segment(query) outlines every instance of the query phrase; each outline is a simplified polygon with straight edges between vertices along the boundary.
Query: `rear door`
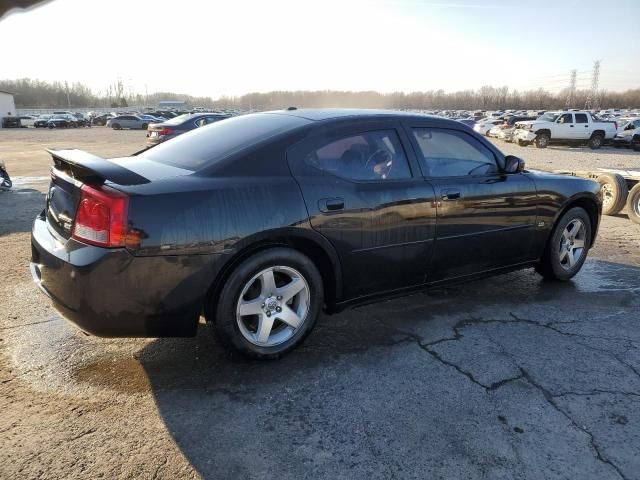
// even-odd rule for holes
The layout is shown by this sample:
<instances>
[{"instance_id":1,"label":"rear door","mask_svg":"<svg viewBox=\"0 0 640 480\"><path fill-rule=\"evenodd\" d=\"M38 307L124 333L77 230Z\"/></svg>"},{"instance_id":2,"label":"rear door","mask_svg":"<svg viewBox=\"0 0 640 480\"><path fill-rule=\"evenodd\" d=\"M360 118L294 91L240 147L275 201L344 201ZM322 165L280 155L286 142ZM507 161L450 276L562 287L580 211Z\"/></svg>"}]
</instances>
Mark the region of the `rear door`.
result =
<instances>
[{"instance_id":1,"label":"rear door","mask_svg":"<svg viewBox=\"0 0 640 480\"><path fill-rule=\"evenodd\" d=\"M505 174L502 169L504 160L481 138L460 129L413 125L408 128L426 180L435 188L437 212L437 228L433 259L429 267L429 280L434 281L459 277L520 263L532 258L531 247L536 218L537 196L534 183L525 174Z\"/></svg>"},{"instance_id":2,"label":"rear door","mask_svg":"<svg viewBox=\"0 0 640 480\"><path fill-rule=\"evenodd\" d=\"M589 120L586 113L575 113L575 138L580 139L586 139L590 138L592 129L591 130Z\"/></svg>"},{"instance_id":3,"label":"rear door","mask_svg":"<svg viewBox=\"0 0 640 480\"><path fill-rule=\"evenodd\" d=\"M353 298L424 283L426 268L432 253L436 215L433 187L421 178L415 157L399 124L395 122L377 120L322 130L290 149L287 158L305 199L312 227L323 235L332 243L339 255L344 275L344 298Z\"/></svg>"}]
</instances>

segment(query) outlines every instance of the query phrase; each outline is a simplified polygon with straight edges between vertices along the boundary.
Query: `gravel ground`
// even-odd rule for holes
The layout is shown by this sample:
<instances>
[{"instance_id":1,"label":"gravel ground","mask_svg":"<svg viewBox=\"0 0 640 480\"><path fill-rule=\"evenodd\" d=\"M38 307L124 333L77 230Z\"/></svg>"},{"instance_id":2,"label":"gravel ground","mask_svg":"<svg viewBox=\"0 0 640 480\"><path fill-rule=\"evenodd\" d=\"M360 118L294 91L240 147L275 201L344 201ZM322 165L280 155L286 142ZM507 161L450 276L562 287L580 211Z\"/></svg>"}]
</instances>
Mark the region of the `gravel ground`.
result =
<instances>
[{"instance_id":1,"label":"gravel ground","mask_svg":"<svg viewBox=\"0 0 640 480\"><path fill-rule=\"evenodd\" d=\"M603 218L599 239L580 275L567 284L546 283L529 270L350 310L331 317L323 317L303 347L277 363L254 363L223 352L207 326L193 339L110 340L85 336L58 316L31 282L28 270L30 223L42 206L50 161L43 148L81 148L103 156L123 155L144 147L144 132L95 128L84 130L0 130L0 156L17 182L12 192L0 192L0 246L4 256L0 289L0 478L385 478L623 478L640 479L640 243L640 228L623 215ZM640 155L623 150L553 147L543 150L500 144L504 151L523 157L531 168L581 169L599 167L640 168Z\"/></svg>"}]
</instances>

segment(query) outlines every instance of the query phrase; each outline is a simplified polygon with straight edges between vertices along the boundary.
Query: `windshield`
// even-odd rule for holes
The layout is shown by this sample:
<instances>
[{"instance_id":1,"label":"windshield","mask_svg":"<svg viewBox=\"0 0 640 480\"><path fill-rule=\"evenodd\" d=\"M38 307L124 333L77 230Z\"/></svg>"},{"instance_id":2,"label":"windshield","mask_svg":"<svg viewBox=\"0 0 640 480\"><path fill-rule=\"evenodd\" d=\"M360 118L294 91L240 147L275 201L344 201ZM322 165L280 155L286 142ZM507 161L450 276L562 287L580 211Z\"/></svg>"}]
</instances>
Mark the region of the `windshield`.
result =
<instances>
[{"instance_id":1,"label":"windshield","mask_svg":"<svg viewBox=\"0 0 640 480\"><path fill-rule=\"evenodd\" d=\"M180 168L196 171L213 164L245 148L292 129L309 123L311 121L295 116L264 113L246 115L234 117L213 123L193 130L171 140L160 144L140 154L139 157Z\"/></svg>"},{"instance_id":2,"label":"windshield","mask_svg":"<svg viewBox=\"0 0 640 480\"><path fill-rule=\"evenodd\" d=\"M554 121L558 118L558 114L548 113L545 114L537 118L538 121L551 122L556 122Z\"/></svg>"}]
</instances>

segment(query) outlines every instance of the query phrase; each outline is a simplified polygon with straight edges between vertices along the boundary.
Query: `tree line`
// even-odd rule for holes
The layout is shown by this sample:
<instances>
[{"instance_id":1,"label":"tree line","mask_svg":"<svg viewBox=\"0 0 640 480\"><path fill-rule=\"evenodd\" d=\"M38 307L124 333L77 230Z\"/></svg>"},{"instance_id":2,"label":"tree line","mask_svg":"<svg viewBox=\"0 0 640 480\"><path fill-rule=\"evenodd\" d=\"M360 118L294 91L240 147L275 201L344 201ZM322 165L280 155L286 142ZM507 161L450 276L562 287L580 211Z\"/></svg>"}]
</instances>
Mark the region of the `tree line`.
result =
<instances>
[{"instance_id":1,"label":"tree line","mask_svg":"<svg viewBox=\"0 0 640 480\"><path fill-rule=\"evenodd\" d=\"M210 97L200 97L170 92L156 92L146 95L126 90L121 81L116 81L102 92L96 93L80 82L49 82L25 78L13 80L0 80L0 89L14 93L16 108L74 108L142 106L156 106L160 100L172 100L185 101L188 105L208 108L269 110L290 107L337 107L442 110L448 109L457 110L539 109L560 109L565 107L569 91L565 90L554 94L543 89L520 91L503 87L483 86L478 89L446 93L443 89L407 93L403 92L383 93L372 91L275 91L264 93L250 93L235 97L224 96L214 100ZM640 108L640 88L619 92L600 90L591 103L596 108ZM570 108L583 108L589 94L589 90L576 90Z\"/></svg>"}]
</instances>

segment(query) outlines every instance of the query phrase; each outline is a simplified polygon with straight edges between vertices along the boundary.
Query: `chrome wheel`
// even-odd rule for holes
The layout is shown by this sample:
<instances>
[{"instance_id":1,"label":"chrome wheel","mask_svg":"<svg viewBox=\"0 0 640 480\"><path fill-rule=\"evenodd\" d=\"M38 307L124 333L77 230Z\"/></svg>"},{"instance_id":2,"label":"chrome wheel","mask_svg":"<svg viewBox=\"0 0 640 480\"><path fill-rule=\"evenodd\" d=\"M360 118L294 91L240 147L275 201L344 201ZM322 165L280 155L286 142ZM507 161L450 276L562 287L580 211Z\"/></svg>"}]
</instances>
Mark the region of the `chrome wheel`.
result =
<instances>
[{"instance_id":1,"label":"chrome wheel","mask_svg":"<svg viewBox=\"0 0 640 480\"><path fill-rule=\"evenodd\" d=\"M241 333L245 339L255 345L265 347L277 345L288 340L298 331L305 321L309 310L310 300L310 290L304 277L296 270L290 267L282 266L274 266L263 270L258 273L246 283L238 299L236 311L237 324Z\"/></svg>"},{"instance_id":2,"label":"chrome wheel","mask_svg":"<svg viewBox=\"0 0 640 480\"><path fill-rule=\"evenodd\" d=\"M585 248L586 228L583 222L579 219L574 219L565 227L560 241L559 252L559 262L563 269L568 270L572 269L582 258L585 253Z\"/></svg>"}]
</instances>

